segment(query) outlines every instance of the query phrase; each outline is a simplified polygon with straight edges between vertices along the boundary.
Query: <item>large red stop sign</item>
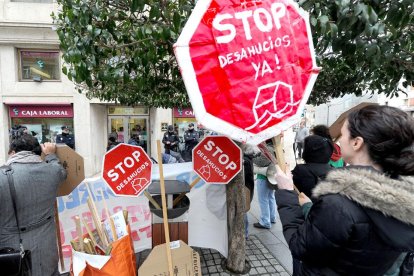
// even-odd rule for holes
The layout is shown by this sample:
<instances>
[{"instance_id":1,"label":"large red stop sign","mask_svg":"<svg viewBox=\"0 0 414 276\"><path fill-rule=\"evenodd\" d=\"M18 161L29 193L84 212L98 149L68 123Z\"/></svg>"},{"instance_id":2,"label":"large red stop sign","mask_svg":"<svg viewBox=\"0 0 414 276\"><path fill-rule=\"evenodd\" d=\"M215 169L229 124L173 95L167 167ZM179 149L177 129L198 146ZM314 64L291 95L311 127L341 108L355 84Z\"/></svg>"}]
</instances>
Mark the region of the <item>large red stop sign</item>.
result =
<instances>
[{"instance_id":1,"label":"large red stop sign","mask_svg":"<svg viewBox=\"0 0 414 276\"><path fill-rule=\"evenodd\" d=\"M175 52L192 106L198 121L208 128L231 137L236 140L256 144L274 136L298 122L317 76L319 69L316 65L308 16L293 0L244 0L240 1L220 0L199 0L175 46Z\"/></svg>"},{"instance_id":2,"label":"large red stop sign","mask_svg":"<svg viewBox=\"0 0 414 276\"><path fill-rule=\"evenodd\" d=\"M230 139L224 136L208 136L201 141L193 150L193 169L206 183L227 184L240 172L242 164L242 153L240 148Z\"/></svg>"},{"instance_id":3,"label":"large red stop sign","mask_svg":"<svg viewBox=\"0 0 414 276\"><path fill-rule=\"evenodd\" d=\"M121 196L138 196L144 191L151 182L151 175L152 163L149 157L141 147L121 143L106 153L104 157L102 175L105 181L116 195Z\"/></svg>"}]
</instances>

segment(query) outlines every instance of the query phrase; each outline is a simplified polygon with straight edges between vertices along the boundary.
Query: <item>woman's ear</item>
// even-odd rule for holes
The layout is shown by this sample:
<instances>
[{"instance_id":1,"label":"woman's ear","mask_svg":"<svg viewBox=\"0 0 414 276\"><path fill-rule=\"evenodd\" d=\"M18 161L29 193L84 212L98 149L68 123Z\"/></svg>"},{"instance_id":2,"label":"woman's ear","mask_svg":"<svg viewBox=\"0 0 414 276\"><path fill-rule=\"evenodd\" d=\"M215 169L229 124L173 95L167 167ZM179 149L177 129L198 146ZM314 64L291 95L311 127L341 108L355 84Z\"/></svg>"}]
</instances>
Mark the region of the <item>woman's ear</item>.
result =
<instances>
[{"instance_id":1,"label":"woman's ear","mask_svg":"<svg viewBox=\"0 0 414 276\"><path fill-rule=\"evenodd\" d=\"M352 146L355 151L357 151L361 149L362 149L362 148L364 144L364 139L362 137L358 136L359 137L354 138L352 142Z\"/></svg>"}]
</instances>

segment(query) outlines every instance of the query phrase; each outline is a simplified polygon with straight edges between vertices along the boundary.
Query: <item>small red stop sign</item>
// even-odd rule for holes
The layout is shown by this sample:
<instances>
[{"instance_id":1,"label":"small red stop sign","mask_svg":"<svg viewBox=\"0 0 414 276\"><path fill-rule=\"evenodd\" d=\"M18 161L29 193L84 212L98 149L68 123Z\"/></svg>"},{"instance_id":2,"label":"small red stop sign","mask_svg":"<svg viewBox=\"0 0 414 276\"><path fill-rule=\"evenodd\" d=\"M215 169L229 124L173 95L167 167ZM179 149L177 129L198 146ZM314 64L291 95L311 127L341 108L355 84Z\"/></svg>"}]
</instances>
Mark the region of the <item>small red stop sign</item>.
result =
<instances>
[{"instance_id":1,"label":"small red stop sign","mask_svg":"<svg viewBox=\"0 0 414 276\"><path fill-rule=\"evenodd\" d=\"M119 144L119 145L107 152L104 157L102 174L105 181L116 195L121 196L138 196L144 191L151 182L151 175L152 163L149 157L141 147L124 144Z\"/></svg>"},{"instance_id":2,"label":"small red stop sign","mask_svg":"<svg viewBox=\"0 0 414 276\"><path fill-rule=\"evenodd\" d=\"M224 136L210 136L203 139L193 150L193 169L206 183L227 184L240 172L242 164L242 153L240 148L230 139Z\"/></svg>"}]
</instances>

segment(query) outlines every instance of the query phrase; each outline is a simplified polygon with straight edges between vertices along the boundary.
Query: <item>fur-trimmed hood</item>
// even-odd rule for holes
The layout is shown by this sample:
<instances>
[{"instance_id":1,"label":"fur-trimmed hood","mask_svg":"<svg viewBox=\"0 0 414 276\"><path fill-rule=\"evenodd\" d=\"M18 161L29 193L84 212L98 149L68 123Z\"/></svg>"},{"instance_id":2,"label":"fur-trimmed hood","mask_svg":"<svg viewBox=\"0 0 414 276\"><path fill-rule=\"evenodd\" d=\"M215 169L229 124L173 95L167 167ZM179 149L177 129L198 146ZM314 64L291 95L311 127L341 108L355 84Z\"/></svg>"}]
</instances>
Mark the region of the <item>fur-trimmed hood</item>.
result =
<instances>
[{"instance_id":1,"label":"fur-trimmed hood","mask_svg":"<svg viewBox=\"0 0 414 276\"><path fill-rule=\"evenodd\" d=\"M364 167L353 166L334 170L329 173L325 181L318 184L312 192L313 196L317 197L328 194L339 194L346 197L364 207L366 212L370 218L377 227L379 235L386 241L391 241L392 244L404 245L410 248L414 246L414 176L403 176L398 179L393 179L377 171L370 167ZM398 229L398 233L393 232L394 229ZM390 217L393 219L386 219Z\"/></svg>"}]
</instances>

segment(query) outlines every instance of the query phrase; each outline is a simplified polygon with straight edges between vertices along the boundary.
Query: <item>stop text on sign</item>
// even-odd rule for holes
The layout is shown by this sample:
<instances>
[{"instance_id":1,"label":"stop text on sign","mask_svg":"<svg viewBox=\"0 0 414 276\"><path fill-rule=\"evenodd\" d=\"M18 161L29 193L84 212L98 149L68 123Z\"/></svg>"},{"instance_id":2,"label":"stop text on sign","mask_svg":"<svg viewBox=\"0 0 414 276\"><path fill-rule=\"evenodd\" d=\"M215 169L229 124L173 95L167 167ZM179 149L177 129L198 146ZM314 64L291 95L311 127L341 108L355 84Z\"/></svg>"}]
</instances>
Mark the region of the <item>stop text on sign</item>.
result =
<instances>
[{"instance_id":1,"label":"stop text on sign","mask_svg":"<svg viewBox=\"0 0 414 276\"><path fill-rule=\"evenodd\" d=\"M141 147L121 143L106 153L104 157L103 164L102 177L116 196L139 196L151 182L151 175L152 163L150 158Z\"/></svg>"},{"instance_id":2,"label":"stop text on sign","mask_svg":"<svg viewBox=\"0 0 414 276\"><path fill-rule=\"evenodd\" d=\"M222 165L224 165L226 170L236 170L237 166L235 162L231 161L229 156L227 154L223 153L223 151L220 147L215 145L214 141L209 140L204 146L204 149L208 152L213 152L211 156L214 157L218 156L217 157L218 162ZM223 177L224 180L227 179L227 175L224 175L224 172L220 170L220 168L215 165L210 159L207 163L212 167L213 167L218 174ZM208 157L208 156L204 155L203 151L199 150L197 150L197 154L205 160L207 161Z\"/></svg>"},{"instance_id":3,"label":"stop text on sign","mask_svg":"<svg viewBox=\"0 0 414 276\"><path fill-rule=\"evenodd\" d=\"M134 151L131 155L126 157L120 162L114 166L114 169L108 170L107 175L113 183L119 179L120 175L124 175L127 171L125 169L134 167L140 160L140 155L142 154L138 151ZM147 168L149 166L149 162L145 162L142 164L131 173L130 174L122 183L117 186L117 189L120 190L127 184L137 175Z\"/></svg>"},{"instance_id":4,"label":"stop text on sign","mask_svg":"<svg viewBox=\"0 0 414 276\"><path fill-rule=\"evenodd\" d=\"M253 21L257 28L262 32L271 32L275 26L278 31L281 27L280 19L285 16L286 12L286 6L282 3L274 3L270 5L270 11L264 8L258 8L253 11L252 10L248 10L234 13L234 15L229 13L219 14L214 18L213 23L213 28L221 32L225 32L229 33L216 37L217 43L229 43L235 38L237 34L235 24L229 22L225 23L233 18L242 21L244 33L246 40L250 40L252 39L250 23L249 22L249 18L253 17Z\"/></svg>"},{"instance_id":5,"label":"stop text on sign","mask_svg":"<svg viewBox=\"0 0 414 276\"><path fill-rule=\"evenodd\" d=\"M204 180L208 183L223 184L229 183L241 170L241 149L230 139L224 136L208 136L201 141L193 150L193 167L195 172Z\"/></svg>"}]
</instances>

